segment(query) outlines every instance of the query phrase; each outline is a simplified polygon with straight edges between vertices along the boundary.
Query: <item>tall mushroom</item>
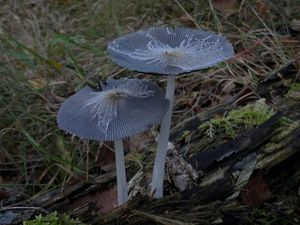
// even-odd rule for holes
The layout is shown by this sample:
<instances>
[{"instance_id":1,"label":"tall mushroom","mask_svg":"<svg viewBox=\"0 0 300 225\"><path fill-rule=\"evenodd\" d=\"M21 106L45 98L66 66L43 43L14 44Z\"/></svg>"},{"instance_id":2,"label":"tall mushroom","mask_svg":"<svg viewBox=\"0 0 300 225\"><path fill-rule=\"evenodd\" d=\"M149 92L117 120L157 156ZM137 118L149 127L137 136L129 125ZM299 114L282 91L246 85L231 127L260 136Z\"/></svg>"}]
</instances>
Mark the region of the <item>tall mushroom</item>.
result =
<instances>
[{"instance_id":1,"label":"tall mushroom","mask_svg":"<svg viewBox=\"0 0 300 225\"><path fill-rule=\"evenodd\" d=\"M124 155L122 139L146 130L152 126L159 123L166 112L168 108L168 100L164 98L163 91L156 85L148 81L133 79L124 79L122 80L108 80L105 84L101 84L103 90L99 91L86 86L78 92L67 99L60 108L57 115L57 121L59 128L67 132L83 138L96 140L109 141L114 141L115 147L118 199L118 204L120 205L126 202L128 198Z\"/></svg>"},{"instance_id":2,"label":"tall mushroom","mask_svg":"<svg viewBox=\"0 0 300 225\"><path fill-rule=\"evenodd\" d=\"M163 181L166 155L169 136L174 95L175 85L175 79L176 75L210 67L216 64L232 57L234 52L232 46L225 37L209 32L195 29L183 28L155 27L131 33L112 41L108 46L108 51L113 61L122 66L131 70L147 73L154 73L167 75L167 82L166 97L170 102L169 110L164 117L161 124L160 133L155 160L151 185L151 191L157 199L163 197Z\"/></svg>"}]
</instances>

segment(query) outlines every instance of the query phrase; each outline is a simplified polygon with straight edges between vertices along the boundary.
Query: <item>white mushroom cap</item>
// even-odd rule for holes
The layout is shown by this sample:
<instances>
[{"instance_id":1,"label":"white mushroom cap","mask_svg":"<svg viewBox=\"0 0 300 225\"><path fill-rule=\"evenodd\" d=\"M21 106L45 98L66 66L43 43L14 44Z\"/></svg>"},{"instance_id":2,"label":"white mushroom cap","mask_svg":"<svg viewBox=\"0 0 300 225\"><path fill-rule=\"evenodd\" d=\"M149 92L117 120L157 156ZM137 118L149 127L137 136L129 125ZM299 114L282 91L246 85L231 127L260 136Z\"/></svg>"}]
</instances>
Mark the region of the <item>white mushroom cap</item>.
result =
<instances>
[{"instance_id":1,"label":"white mushroom cap","mask_svg":"<svg viewBox=\"0 0 300 225\"><path fill-rule=\"evenodd\" d=\"M233 47L225 37L209 32L195 29L181 28L155 27L131 33L116 39L108 45L108 51L113 61L123 67L133 70L148 73L156 73L170 75L175 75L205 68L210 67L216 64L232 57L234 52Z\"/></svg>"},{"instance_id":2,"label":"white mushroom cap","mask_svg":"<svg viewBox=\"0 0 300 225\"><path fill-rule=\"evenodd\" d=\"M146 130L152 126L158 124L168 109L169 103L164 97L163 91L156 85L148 81L135 79L125 79L121 80L108 80L103 91L100 92L87 86L68 98L62 105L59 110L57 116L57 122L59 127L65 131L80 137L88 139L109 141L122 139Z\"/></svg>"}]
</instances>

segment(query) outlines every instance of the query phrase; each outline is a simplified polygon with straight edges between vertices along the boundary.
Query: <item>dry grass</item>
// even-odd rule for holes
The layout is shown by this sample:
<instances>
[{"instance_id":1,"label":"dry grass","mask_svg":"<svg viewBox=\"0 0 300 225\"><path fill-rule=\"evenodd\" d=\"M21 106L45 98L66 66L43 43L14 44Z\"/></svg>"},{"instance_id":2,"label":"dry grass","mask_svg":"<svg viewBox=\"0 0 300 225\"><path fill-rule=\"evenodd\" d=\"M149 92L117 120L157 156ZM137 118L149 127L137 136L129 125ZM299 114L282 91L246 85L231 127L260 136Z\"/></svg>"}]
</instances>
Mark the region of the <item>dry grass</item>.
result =
<instances>
[{"instance_id":1,"label":"dry grass","mask_svg":"<svg viewBox=\"0 0 300 225\"><path fill-rule=\"evenodd\" d=\"M57 187L61 187L70 182L94 175L91 169L98 167L94 160L101 145L95 142L80 140L65 134L56 127L55 116L62 101L85 84L96 85L95 81L112 77L120 78L130 76L150 79L160 84L165 81L163 77L145 75L127 71L112 63L106 53L106 45L112 39L130 31L145 27L157 25L183 26L196 27L222 33L230 39L237 53L233 59L210 69L181 76L177 83L176 100L173 123L179 124L214 106L221 104L243 89L244 93L232 103L240 106L259 98L256 88L259 80L263 79L279 68L292 60L299 59L300 44L295 37L289 35L291 22L299 15L300 5L293 1L261 1L243 0L233 15L226 18L217 10L213 8L212 1L193 1L165 0L161 1L117 0L103 0L99 1L87 0L51 0L7 1L3 0L0 7L0 28L1 118L0 185L9 189L16 189L22 193L21 199L29 199L36 194ZM297 82L299 71L293 79L289 80L290 83Z\"/></svg>"}]
</instances>

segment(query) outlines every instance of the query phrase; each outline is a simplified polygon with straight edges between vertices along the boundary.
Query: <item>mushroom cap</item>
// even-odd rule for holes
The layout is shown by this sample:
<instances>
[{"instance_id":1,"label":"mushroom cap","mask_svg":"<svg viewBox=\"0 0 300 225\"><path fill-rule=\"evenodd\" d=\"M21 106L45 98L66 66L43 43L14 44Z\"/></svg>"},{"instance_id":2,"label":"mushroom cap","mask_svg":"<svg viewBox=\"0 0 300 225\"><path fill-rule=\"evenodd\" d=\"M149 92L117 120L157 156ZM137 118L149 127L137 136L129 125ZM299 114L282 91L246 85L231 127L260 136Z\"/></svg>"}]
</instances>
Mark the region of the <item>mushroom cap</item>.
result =
<instances>
[{"instance_id":1,"label":"mushroom cap","mask_svg":"<svg viewBox=\"0 0 300 225\"><path fill-rule=\"evenodd\" d=\"M218 63L228 59L232 57L234 53L233 47L225 37L209 32L195 29L183 28L155 27L131 33L113 40L108 46L108 51L113 61L123 67L136 71L147 73L155 73L169 75L175 75L213 66Z\"/></svg>"},{"instance_id":2,"label":"mushroom cap","mask_svg":"<svg viewBox=\"0 0 300 225\"><path fill-rule=\"evenodd\" d=\"M165 98L162 90L156 85L148 81L135 79L124 79L122 80L108 80L105 84L105 89L100 92L91 88L86 86L78 92L66 99L58 111L57 118L58 127L67 132L73 134L82 138L107 141L120 140L146 130L159 123L164 115L167 111L170 102Z\"/></svg>"}]
</instances>

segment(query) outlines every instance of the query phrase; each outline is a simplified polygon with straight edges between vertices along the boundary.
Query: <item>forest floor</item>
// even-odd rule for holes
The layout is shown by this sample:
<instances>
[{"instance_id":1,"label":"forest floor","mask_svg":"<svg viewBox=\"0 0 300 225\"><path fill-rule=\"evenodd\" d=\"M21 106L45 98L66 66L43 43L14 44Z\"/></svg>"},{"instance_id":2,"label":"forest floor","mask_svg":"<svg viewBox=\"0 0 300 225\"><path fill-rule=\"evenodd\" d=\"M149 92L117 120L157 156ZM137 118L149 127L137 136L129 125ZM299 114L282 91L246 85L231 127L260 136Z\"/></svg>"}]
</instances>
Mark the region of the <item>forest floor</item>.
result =
<instances>
[{"instance_id":1,"label":"forest floor","mask_svg":"<svg viewBox=\"0 0 300 225\"><path fill-rule=\"evenodd\" d=\"M55 211L59 215L65 213L88 224L268 224L276 225L300 223L300 168L299 164L300 132L300 5L298 1L278 0L267 1L259 0L163 0L159 1L129 0L44 0L14 1L2 0L0 7L0 55L1 97L0 138L1 142L0 159L0 225L17 224L41 214L56 218ZM235 57L214 67L178 77L172 123L172 148L168 157L165 191L166 197L160 200L154 200L147 196L155 152L155 139L158 133L158 126L125 142L127 168L131 199L124 207L116 208L116 194L113 143L83 140L64 133L56 125L56 114L63 101L86 84L96 88L98 80L130 77L151 80L163 88L166 81L164 77L132 72L119 67L110 60L106 48L110 41L126 33L147 27L160 26L182 26L212 31L226 36L234 46ZM223 162L223 157L228 158L228 146L234 147L244 154L234 154L233 159ZM217 155L221 160L204 161L203 157L218 148ZM238 161L245 163L242 176L236 177ZM211 178L217 175L222 177L220 184ZM41 217L30 224L40 224ZM197 163L202 162L207 166L199 168Z\"/></svg>"}]
</instances>

